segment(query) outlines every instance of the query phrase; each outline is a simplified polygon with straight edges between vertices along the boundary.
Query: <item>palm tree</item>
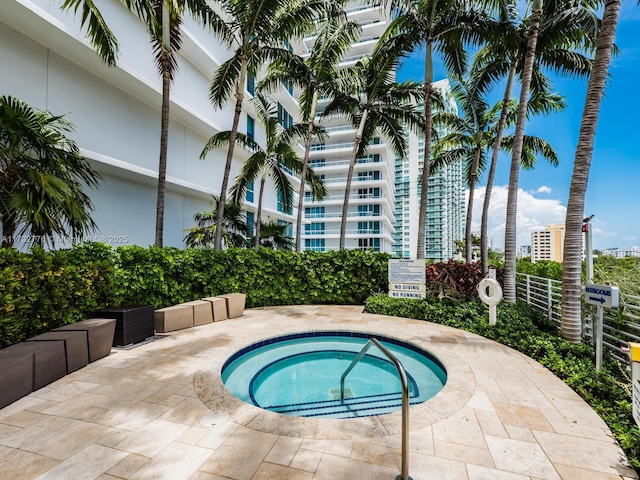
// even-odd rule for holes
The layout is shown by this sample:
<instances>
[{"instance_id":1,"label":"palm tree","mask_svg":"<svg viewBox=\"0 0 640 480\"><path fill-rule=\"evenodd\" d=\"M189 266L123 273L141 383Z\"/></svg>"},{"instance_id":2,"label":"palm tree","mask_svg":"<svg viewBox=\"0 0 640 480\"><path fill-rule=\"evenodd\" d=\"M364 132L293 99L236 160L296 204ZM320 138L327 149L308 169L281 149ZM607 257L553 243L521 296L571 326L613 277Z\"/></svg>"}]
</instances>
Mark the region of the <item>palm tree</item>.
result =
<instances>
[{"instance_id":1,"label":"palm tree","mask_svg":"<svg viewBox=\"0 0 640 480\"><path fill-rule=\"evenodd\" d=\"M595 137L598 115L609 68L620 11L621 0L606 0L601 29L598 39L592 74L589 81L574 164L566 215L562 281L562 303L561 334L568 341L576 343L581 342L581 253L581 230L584 212L584 202Z\"/></svg>"},{"instance_id":2,"label":"palm tree","mask_svg":"<svg viewBox=\"0 0 640 480\"><path fill-rule=\"evenodd\" d=\"M444 136L438 143L453 146L451 153L464 161L466 181L469 186L469 196L466 217L465 242L464 255L467 263L472 262L472 235L471 231L474 191L480 172L484 171L486 162L485 152L497 122L497 115L495 106L492 110L480 96L476 85L466 79L457 79L452 91L453 95L462 111L462 117L445 113L435 114L433 122L453 128L453 132ZM447 147L439 146L437 151Z\"/></svg>"},{"instance_id":3,"label":"palm tree","mask_svg":"<svg viewBox=\"0 0 640 480\"><path fill-rule=\"evenodd\" d=\"M337 75L337 67L341 59L356 39L361 28L357 22L349 21L344 21L344 10L327 17L320 27L310 55L305 59L295 54L285 55L274 62L269 67L269 73L258 86L259 91L272 89L285 81L302 91L299 98L301 109L302 121L307 124L307 133L301 174L301 178L305 178L309 162L309 157L311 145L314 138L313 134L317 110L318 98L322 95L328 95ZM302 181L299 190L297 217L296 225L295 250L300 253L301 247L302 214L306 182Z\"/></svg>"},{"instance_id":4,"label":"palm tree","mask_svg":"<svg viewBox=\"0 0 640 480\"><path fill-rule=\"evenodd\" d=\"M185 242L188 248L201 247L212 247L215 238L217 211L219 201L217 197L212 196L211 204L212 208L210 211L199 212L194 215L194 219L198 225L186 229ZM223 245L229 247L242 247L246 246L246 240L250 232L245 220L245 216L240 205L230 202L225 209L225 214L222 226L223 230L222 235Z\"/></svg>"},{"instance_id":5,"label":"palm tree","mask_svg":"<svg viewBox=\"0 0 640 480\"><path fill-rule=\"evenodd\" d=\"M592 61L583 54L593 51L594 41L598 23L597 17L583 4L561 0L548 0L542 5L544 9L536 51L536 62L532 79L532 94L529 113L549 113L565 107L560 97L549 94L550 84L541 71L541 66L563 75L581 78L588 78ZM511 91L517 74L521 74L527 42L527 22L520 18L515 4L511 2L503 2L499 14L499 27L486 44L475 56L473 68L477 75L480 90L487 91L498 79L507 78L503 98L503 108L496 131L496 136L484 198L481 229L481 263L484 274L488 269L488 240L487 229L489 204L500 148L500 144L507 121L507 109L511 101Z\"/></svg>"},{"instance_id":6,"label":"palm tree","mask_svg":"<svg viewBox=\"0 0 640 480\"><path fill-rule=\"evenodd\" d=\"M465 260L471 263L474 242L471 230L474 190L480 174L486 169L487 152L495 145L496 127L499 120L498 113L503 110L500 101L491 108L477 96L477 92L465 81L460 81L453 87L453 92L463 112L462 117L446 113L440 113L434 116L434 123L446 126L451 132L438 140L434 145L434 164L448 163L459 159L464 162L466 181L470 186L466 221ZM524 135L521 163L522 168L529 169L535 168L536 156L543 156L554 166L558 164L558 155L549 143L539 137ZM514 135L506 135L501 142L501 150L511 153L514 141ZM512 101L509 117L513 118L515 106Z\"/></svg>"},{"instance_id":7,"label":"palm tree","mask_svg":"<svg viewBox=\"0 0 640 480\"><path fill-rule=\"evenodd\" d=\"M41 245L45 243L55 246L56 237L77 241L97 227L90 215L94 205L83 191L83 186L96 188L102 179L81 154L77 145L64 134L73 131L73 126L61 116L56 116L46 111L40 111L13 97L3 95L0 99L0 213L3 237L2 246L9 247L15 244L17 231L19 237L28 232L28 243Z\"/></svg>"},{"instance_id":8,"label":"palm tree","mask_svg":"<svg viewBox=\"0 0 640 480\"><path fill-rule=\"evenodd\" d=\"M181 28L184 14L188 12L200 23L206 25L216 34L224 36L227 30L223 19L211 9L205 0L121 0L119 1L140 18L144 24L150 37L157 67L162 83L161 127L156 209L155 245L163 247L163 237L169 123L170 105L170 87L177 70L175 52L179 51L182 45ZM96 6L92 0L65 0L61 10L73 10L77 13L78 9L82 9L81 27L88 23L88 37L102 59L110 66L115 65L118 51L118 43Z\"/></svg>"},{"instance_id":9,"label":"palm tree","mask_svg":"<svg viewBox=\"0 0 640 480\"><path fill-rule=\"evenodd\" d=\"M300 173L302 169L302 163L296 151L295 144L297 139L305 137L306 131L306 125L297 124L285 129L279 122L277 108L272 100L263 95L258 94L253 101L258 119L265 126L266 140L266 147L262 147L254 140L242 132L236 132L234 137L232 131L221 132L211 137L205 147L204 154L213 149L227 144L233 138L251 152L250 156L245 162L230 192L233 198L234 203L241 204L246 196L247 188L258 178L260 182L256 220L256 233L254 237L254 245L257 249L260 244L260 228L262 224L262 210L264 189L267 177L272 179L280 202L286 212L292 209L294 192L287 170ZM325 195L325 186L322 181L312 170L308 170L306 180L310 185L315 195L321 198Z\"/></svg>"},{"instance_id":10,"label":"palm tree","mask_svg":"<svg viewBox=\"0 0 640 480\"><path fill-rule=\"evenodd\" d=\"M432 110L433 54L434 50L442 56L445 64L450 73L460 78L464 73L466 62L465 42L478 42L492 24L489 17L468 2L457 0L400 0L391 2L397 12L397 16L388 28L381 41L393 42L406 52L410 52L422 45L425 50L425 67L422 97L424 101L423 113L424 117L424 160L422 176L417 248L417 259L425 259L425 239L429 177L431 168Z\"/></svg>"},{"instance_id":11,"label":"palm tree","mask_svg":"<svg viewBox=\"0 0 640 480\"><path fill-rule=\"evenodd\" d=\"M514 143L512 153L507 201L505 228L505 256L504 279L504 300L509 303L516 303L516 282L515 278L516 264L516 225L518 182L521 160L528 100L535 59L537 41L542 13L543 0L534 0L530 20L527 43L524 58L520 97L518 105Z\"/></svg>"},{"instance_id":12,"label":"palm tree","mask_svg":"<svg viewBox=\"0 0 640 480\"><path fill-rule=\"evenodd\" d=\"M279 224L273 220L269 220L260 224L260 246L276 250L281 250L290 251L294 247L294 243L291 237L286 234L286 231L289 225Z\"/></svg>"},{"instance_id":13,"label":"palm tree","mask_svg":"<svg viewBox=\"0 0 640 480\"><path fill-rule=\"evenodd\" d=\"M407 148L406 131L407 126L414 129L422 127L422 119L417 109L422 91L419 83L407 81L400 83L395 82L395 73L401 52L394 50L395 46L390 43L386 46L379 44L371 56L364 56L354 66L340 70L339 89L332 92L332 100L323 111L323 116L329 116L338 113L345 115L356 130L347 176L342 213L339 249L345 249L346 228L350 193L353 174L358 157L364 156L373 138L380 133L386 137L393 151L400 156L405 156Z\"/></svg>"},{"instance_id":14,"label":"palm tree","mask_svg":"<svg viewBox=\"0 0 640 480\"><path fill-rule=\"evenodd\" d=\"M218 211L218 225L222 222L233 155L244 98L245 85L248 75L255 75L266 61L272 62L289 55L284 45L290 37L297 37L312 28L315 16L322 12L324 5L320 2L313 2L305 0L265 0L258 2L251 0L216 0L227 17L227 29L220 37L228 46L232 53L231 58L222 64L215 73L210 89L210 100L217 108L222 108L233 94L235 98L235 109L228 141L228 147L220 194L220 207ZM221 231L217 231L214 244L214 249L221 249ZM204 149L200 157L204 158L208 150Z\"/></svg>"}]
</instances>

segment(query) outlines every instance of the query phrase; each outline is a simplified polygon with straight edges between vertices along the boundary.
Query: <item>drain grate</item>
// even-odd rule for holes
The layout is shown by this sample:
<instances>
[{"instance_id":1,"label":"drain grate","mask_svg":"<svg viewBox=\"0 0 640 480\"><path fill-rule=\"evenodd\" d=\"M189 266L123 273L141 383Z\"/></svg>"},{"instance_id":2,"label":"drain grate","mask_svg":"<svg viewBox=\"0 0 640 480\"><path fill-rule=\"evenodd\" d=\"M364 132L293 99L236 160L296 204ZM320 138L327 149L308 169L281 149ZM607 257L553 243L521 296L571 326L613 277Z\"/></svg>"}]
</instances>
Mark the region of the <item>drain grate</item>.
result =
<instances>
[{"instance_id":1,"label":"drain grate","mask_svg":"<svg viewBox=\"0 0 640 480\"><path fill-rule=\"evenodd\" d=\"M333 400L338 400L338 402L341 398L340 396L341 392L340 389L331 389L329 390L330 398ZM351 388L345 388L344 393L344 398L346 399L355 398L355 394L353 392Z\"/></svg>"},{"instance_id":2,"label":"drain grate","mask_svg":"<svg viewBox=\"0 0 640 480\"><path fill-rule=\"evenodd\" d=\"M229 414L226 412L218 411L214 411L205 415L200 421L200 425L206 427L214 427L220 425L224 423L229 419Z\"/></svg>"}]
</instances>

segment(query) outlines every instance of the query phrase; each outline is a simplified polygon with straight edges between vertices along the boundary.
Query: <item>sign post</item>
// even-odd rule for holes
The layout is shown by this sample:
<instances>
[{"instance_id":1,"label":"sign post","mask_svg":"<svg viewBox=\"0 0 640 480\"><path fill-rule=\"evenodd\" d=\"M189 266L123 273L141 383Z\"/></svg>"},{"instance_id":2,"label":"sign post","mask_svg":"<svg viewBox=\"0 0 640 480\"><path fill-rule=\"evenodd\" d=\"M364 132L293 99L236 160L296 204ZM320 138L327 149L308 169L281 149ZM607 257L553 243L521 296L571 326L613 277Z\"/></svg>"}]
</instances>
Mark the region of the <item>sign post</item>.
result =
<instances>
[{"instance_id":1,"label":"sign post","mask_svg":"<svg viewBox=\"0 0 640 480\"><path fill-rule=\"evenodd\" d=\"M396 259L390 259L388 266L389 297L396 298L408 298L421 299L426 298L426 272L424 260Z\"/></svg>"},{"instance_id":2,"label":"sign post","mask_svg":"<svg viewBox=\"0 0 640 480\"><path fill-rule=\"evenodd\" d=\"M595 305L597 308L597 324L594 330L596 341L596 370L600 371L602 367L603 333L603 308L617 308L619 304L619 291L618 287L592 284L585 284L585 295L584 299L587 304Z\"/></svg>"}]
</instances>

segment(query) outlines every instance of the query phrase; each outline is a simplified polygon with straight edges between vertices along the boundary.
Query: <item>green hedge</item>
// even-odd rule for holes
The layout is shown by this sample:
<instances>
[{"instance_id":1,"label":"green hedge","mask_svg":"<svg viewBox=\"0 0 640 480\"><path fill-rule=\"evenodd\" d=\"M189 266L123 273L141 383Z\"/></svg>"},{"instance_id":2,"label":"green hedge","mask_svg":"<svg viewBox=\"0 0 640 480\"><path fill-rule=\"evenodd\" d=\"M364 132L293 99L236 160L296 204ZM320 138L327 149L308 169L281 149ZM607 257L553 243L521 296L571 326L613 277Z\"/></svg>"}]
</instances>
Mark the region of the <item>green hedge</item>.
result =
<instances>
[{"instance_id":1,"label":"green hedge","mask_svg":"<svg viewBox=\"0 0 640 480\"><path fill-rule=\"evenodd\" d=\"M392 299L385 295L374 295L366 301L366 312L424 320L457 328L481 335L518 350L541 363L579 394L605 421L636 470L640 468L640 430L633 420L630 383L626 369L610 359L605 360L602 372L596 372L594 360L595 353L591 346L584 344L571 344L559 337L555 326L548 323L542 313L521 302L514 305L505 303L498 305L498 318L495 326L489 326L487 308L477 300L461 302L442 302L437 299L419 300Z\"/></svg>"},{"instance_id":2,"label":"green hedge","mask_svg":"<svg viewBox=\"0 0 640 480\"><path fill-rule=\"evenodd\" d=\"M0 347L4 347L59 326L92 316L95 310L108 305L151 304L159 308L203 297L233 292L247 293L247 307L298 304L364 304L367 297L374 293L386 291L388 255L354 250L294 253L264 249L232 249L216 252L210 249L186 249L128 246L114 248L104 243L87 243L70 249L50 252L35 248L31 253L21 253L14 249L0 249L0 283L3 287L0 296Z\"/></svg>"}]
</instances>

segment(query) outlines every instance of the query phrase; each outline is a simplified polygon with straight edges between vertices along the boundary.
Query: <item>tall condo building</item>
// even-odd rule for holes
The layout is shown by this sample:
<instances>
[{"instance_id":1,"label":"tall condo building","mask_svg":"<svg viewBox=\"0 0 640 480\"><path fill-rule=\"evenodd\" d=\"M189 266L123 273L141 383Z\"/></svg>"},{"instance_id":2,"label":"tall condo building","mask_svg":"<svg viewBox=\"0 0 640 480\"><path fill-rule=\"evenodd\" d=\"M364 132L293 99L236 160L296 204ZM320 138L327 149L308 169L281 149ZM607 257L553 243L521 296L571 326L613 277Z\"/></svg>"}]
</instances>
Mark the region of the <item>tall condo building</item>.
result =
<instances>
[{"instance_id":1,"label":"tall condo building","mask_svg":"<svg viewBox=\"0 0 640 480\"><path fill-rule=\"evenodd\" d=\"M365 249L392 253L394 222L394 156L383 136L373 140L366 157L359 159L355 168L350 197L345 245L347 249ZM310 154L310 163L316 173L323 177L329 194L320 202L312 200L310 193L305 194L304 209L304 231L300 233L305 250L324 251L338 249L343 206L349 162L356 131L343 116L321 120L328 134L327 141L313 145ZM353 64L372 51L387 26L390 15L389 11L362 1L357 1L349 4L346 10L349 19L359 22L362 27L361 35L342 60L341 66ZM304 40L301 55L307 54L313 46L315 38L311 36ZM326 99L320 102L319 112L327 103Z\"/></svg>"},{"instance_id":2,"label":"tall condo building","mask_svg":"<svg viewBox=\"0 0 640 480\"><path fill-rule=\"evenodd\" d=\"M458 160L430 172L428 192L428 199L425 235L425 258L435 261L445 261L453 257L455 252L455 241L464 238L465 195L462 172L462 161ZM424 163L424 136L409 132L409 153L407 158L395 158L395 216L396 220L395 227L393 255L405 258L415 258L417 251L418 230L421 187L420 181ZM444 100L444 110L449 113L458 114L457 106L452 96L449 81L445 79L433 83L433 88L438 90ZM438 135L445 135L445 131L438 131Z\"/></svg>"},{"instance_id":3,"label":"tall condo building","mask_svg":"<svg viewBox=\"0 0 640 480\"><path fill-rule=\"evenodd\" d=\"M535 263L542 260L549 260L558 262L562 262L563 256L563 250L565 231L565 224L548 224L543 231L535 231L531 233L531 262Z\"/></svg>"},{"instance_id":4,"label":"tall condo building","mask_svg":"<svg viewBox=\"0 0 640 480\"><path fill-rule=\"evenodd\" d=\"M106 67L87 43L79 24L80 14L61 12L59 0L3 0L0 10L0 76L1 94L14 96L39 109L66 116L76 127L71 136L104 179L99 189L88 192L95 206L93 217L99 228L94 238L116 244L127 243L145 245L154 243L162 90L149 37L142 23L117 0L105 0L96 3L120 44L121 51L116 67ZM233 98L221 109L213 108L208 98L211 79L218 66L230 57L231 52L209 31L185 16L182 28L182 49L175 54L178 68L171 90L171 96L164 234L164 245L182 247L186 228L194 226L193 213L210 209L211 195L219 195L226 156L226 148L216 149L202 161L199 156L208 138L218 132L231 129L234 110ZM253 136L264 146L264 131L257 120L252 102L254 79L249 78L238 130ZM263 218L288 223L295 222L292 212L283 212L272 184L266 183ZM297 115L297 104L287 87L275 94L282 122L291 122L291 115ZM237 146L231 170L230 185L238 173L248 153ZM250 222L257 207L257 190L248 193L244 207Z\"/></svg>"}]
</instances>

